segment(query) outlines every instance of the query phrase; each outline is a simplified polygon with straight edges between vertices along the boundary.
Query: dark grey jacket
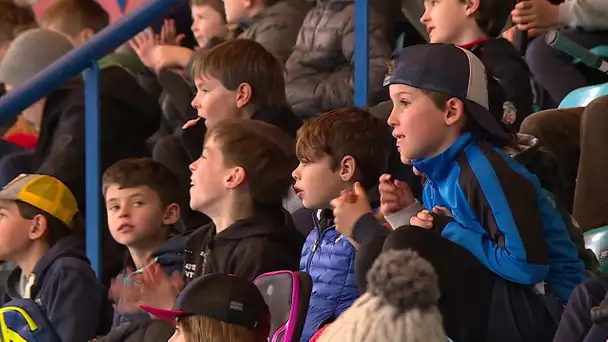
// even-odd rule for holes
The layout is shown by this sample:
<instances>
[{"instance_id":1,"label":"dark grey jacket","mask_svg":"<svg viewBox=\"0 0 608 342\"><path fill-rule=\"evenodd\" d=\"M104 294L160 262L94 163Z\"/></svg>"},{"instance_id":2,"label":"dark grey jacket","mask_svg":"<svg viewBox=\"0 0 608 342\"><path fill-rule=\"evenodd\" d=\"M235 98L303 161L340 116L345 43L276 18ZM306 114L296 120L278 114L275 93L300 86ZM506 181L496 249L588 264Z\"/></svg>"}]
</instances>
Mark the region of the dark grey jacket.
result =
<instances>
[{"instance_id":1,"label":"dark grey jacket","mask_svg":"<svg viewBox=\"0 0 608 342\"><path fill-rule=\"evenodd\" d=\"M282 0L267 8L251 20L253 21L244 24L245 31L240 34L237 38L244 39L250 39L259 43L263 46L270 52L283 64L287 61L295 44L301 26L306 14L312 6L309 1L303 0Z\"/></svg>"},{"instance_id":2,"label":"dark grey jacket","mask_svg":"<svg viewBox=\"0 0 608 342\"><path fill-rule=\"evenodd\" d=\"M296 114L302 118L309 118L321 112L345 106L353 105L353 71L355 38L354 33L354 0L317 0L317 6L308 13L300 31L294 50L286 64L287 97ZM370 101L375 102L384 95L383 80L386 70L386 64L392 52L393 25L375 10L370 8L369 33L369 41Z\"/></svg>"}]
</instances>

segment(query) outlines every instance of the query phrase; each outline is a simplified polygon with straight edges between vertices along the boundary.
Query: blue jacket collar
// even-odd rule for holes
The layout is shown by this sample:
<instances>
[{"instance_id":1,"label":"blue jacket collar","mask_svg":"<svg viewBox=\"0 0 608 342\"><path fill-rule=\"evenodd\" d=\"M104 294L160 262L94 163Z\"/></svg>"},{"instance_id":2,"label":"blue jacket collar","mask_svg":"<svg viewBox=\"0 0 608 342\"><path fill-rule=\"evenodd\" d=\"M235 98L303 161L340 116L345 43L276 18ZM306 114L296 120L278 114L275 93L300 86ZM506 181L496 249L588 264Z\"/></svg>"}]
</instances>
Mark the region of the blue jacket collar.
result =
<instances>
[{"instance_id":1,"label":"blue jacket collar","mask_svg":"<svg viewBox=\"0 0 608 342\"><path fill-rule=\"evenodd\" d=\"M469 145L474 138L469 132L460 135L460 137L445 151L434 157L412 161L413 166L430 180L435 182L444 179L447 175L452 165L460 152L468 145Z\"/></svg>"}]
</instances>

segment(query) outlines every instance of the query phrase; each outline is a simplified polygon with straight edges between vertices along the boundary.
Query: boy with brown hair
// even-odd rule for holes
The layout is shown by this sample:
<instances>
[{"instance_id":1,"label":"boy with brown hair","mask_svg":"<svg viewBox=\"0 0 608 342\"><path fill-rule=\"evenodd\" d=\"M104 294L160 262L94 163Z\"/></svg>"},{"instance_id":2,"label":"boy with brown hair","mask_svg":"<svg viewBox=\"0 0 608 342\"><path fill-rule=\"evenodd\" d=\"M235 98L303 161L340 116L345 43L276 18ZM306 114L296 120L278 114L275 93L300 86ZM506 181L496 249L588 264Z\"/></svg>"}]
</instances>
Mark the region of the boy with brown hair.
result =
<instances>
[{"instance_id":1,"label":"boy with brown hair","mask_svg":"<svg viewBox=\"0 0 608 342\"><path fill-rule=\"evenodd\" d=\"M310 274L313 280L313 287L308 314L302 335L302 341L307 341L326 323L335 319L353 303L359 295L354 273L355 246L336 231L330 202L345 190L360 189L367 192L376 185L380 176L386 169L391 138L389 130L385 123L371 115L368 111L354 107L335 110L322 114L306 122L298 132L296 149L300 164L292 173L295 182L294 189L306 208L315 210L313 215L314 227L308 236L301 253L300 269Z\"/></svg>"},{"instance_id":2,"label":"boy with brown hair","mask_svg":"<svg viewBox=\"0 0 608 342\"><path fill-rule=\"evenodd\" d=\"M49 6L41 15L38 21L41 27L62 34L77 48L81 46L110 24L110 19L109 15L101 5L95 0L58 0ZM119 66L133 74L145 71L145 68L135 55L123 53L109 53L98 61L101 70L111 66Z\"/></svg>"},{"instance_id":3,"label":"boy with brown hair","mask_svg":"<svg viewBox=\"0 0 608 342\"><path fill-rule=\"evenodd\" d=\"M97 1L91 0L59 0L50 5L42 14L39 19L39 23L41 27L64 34L68 37L75 47L81 46L94 35L109 25L110 19L109 15L101 5Z\"/></svg>"},{"instance_id":4,"label":"boy with brown hair","mask_svg":"<svg viewBox=\"0 0 608 342\"><path fill-rule=\"evenodd\" d=\"M1 61L12 40L20 33L28 29L36 26L36 20L33 11L29 8L16 5L12 0L0 0L0 61Z\"/></svg>"},{"instance_id":5,"label":"boy with brown hair","mask_svg":"<svg viewBox=\"0 0 608 342\"><path fill-rule=\"evenodd\" d=\"M97 336L106 332L110 325L111 309L107 300L107 291L98 281L78 241L71 237L78 234L81 227L77 219L78 213L78 205L71 191L59 180L51 176L31 174L18 176L0 192L0 259L12 262L17 266L6 279L6 294L1 301L3 305L11 300L24 299L31 299L43 308L49 321L63 341L89 341Z\"/></svg>"},{"instance_id":6,"label":"boy with brown hair","mask_svg":"<svg viewBox=\"0 0 608 342\"><path fill-rule=\"evenodd\" d=\"M199 228L190 235L185 244L183 276L186 284L196 278L212 273L234 274L249 281L264 273L281 270L297 270L300 251L303 243L303 237L295 228L288 212L281 208L281 200L286 194L291 184L290 172L297 162L294 151L294 143L292 138L275 126L255 120L225 119L210 128L205 137L203 151L199 158L189 166L191 171L190 208L208 216L212 222ZM144 304L158 308L170 309L180 288L172 285L170 278L158 273L156 265L144 272L144 281L149 281L144 290L149 288L151 292L144 300Z\"/></svg>"},{"instance_id":7,"label":"boy with brown hair","mask_svg":"<svg viewBox=\"0 0 608 342\"><path fill-rule=\"evenodd\" d=\"M154 158L164 163L185 182L189 177L186 166L199 158L206 129L211 128L225 119L238 118L262 121L278 127L294 138L302 122L294 115L286 101L282 65L262 46L253 40L235 39L218 45L201 53L193 62L192 77L196 86L197 92L190 105L197 111L197 118L189 121L182 130L159 141L154 148ZM188 227L197 226L203 222L187 223Z\"/></svg>"},{"instance_id":8,"label":"boy with brown hair","mask_svg":"<svg viewBox=\"0 0 608 342\"><path fill-rule=\"evenodd\" d=\"M471 51L481 60L491 76L497 78L502 88L491 91L504 91L508 100L512 103L513 110L507 111L502 120L517 132L523 119L531 113L534 100L531 85L531 77L528 67L515 47L505 39L499 37L508 19L510 13L514 5L514 1L496 0L424 0L425 11L420 20L422 24L426 26L430 43L441 43L454 44Z\"/></svg>"},{"instance_id":9,"label":"boy with brown hair","mask_svg":"<svg viewBox=\"0 0 608 342\"><path fill-rule=\"evenodd\" d=\"M183 245L185 237L171 237L173 225L179 220L181 197L177 177L163 165L148 158L132 158L119 161L106 170L102 178L103 194L106 203L109 231L116 242L127 247L129 254L125 264L125 269L117 276L110 295L116 304L113 327L116 327L124 322L150 318L140 313L136 299L125 295L136 286L136 277L153 260L160 265L167 274L171 276L175 273L179 276L183 262Z\"/></svg>"}]
</instances>

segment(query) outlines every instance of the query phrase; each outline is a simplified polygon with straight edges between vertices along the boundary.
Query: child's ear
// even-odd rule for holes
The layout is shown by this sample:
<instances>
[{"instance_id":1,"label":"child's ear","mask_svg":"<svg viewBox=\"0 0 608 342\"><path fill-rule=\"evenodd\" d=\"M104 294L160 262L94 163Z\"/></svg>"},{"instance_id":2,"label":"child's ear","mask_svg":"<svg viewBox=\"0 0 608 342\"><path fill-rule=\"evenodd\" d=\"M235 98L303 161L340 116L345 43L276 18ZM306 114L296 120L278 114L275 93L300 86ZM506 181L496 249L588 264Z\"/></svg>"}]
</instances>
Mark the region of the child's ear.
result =
<instances>
[{"instance_id":1,"label":"child's ear","mask_svg":"<svg viewBox=\"0 0 608 342\"><path fill-rule=\"evenodd\" d=\"M245 182L246 178L246 173L245 169L239 166L240 167L234 167L229 173L226 177L224 183L226 188L230 189L234 189L236 188Z\"/></svg>"},{"instance_id":2,"label":"child's ear","mask_svg":"<svg viewBox=\"0 0 608 342\"><path fill-rule=\"evenodd\" d=\"M343 182L350 182L354 177L356 170L356 163L353 157L348 155L344 157L343 157L341 161L340 160L339 171L340 177Z\"/></svg>"},{"instance_id":3,"label":"child's ear","mask_svg":"<svg viewBox=\"0 0 608 342\"><path fill-rule=\"evenodd\" d=\"M29 239L32 240L37 240L43 237L46 232L47 232L48 226L48 221L46 217L44 215L38 214L39 215L35 215L32 221L29 232Z\"/></svg>"},{"instance_id":4,"label":"child's ear","mask_svg":"<svg viewBox=\"0 0 608 342\"><path fill-rule=\"evenodd\" d=\"M252 93L253 91L251 85L245 82L239 85L236 91L236 104L239 109L246 107L250 102L252 97Z\"/></svg>"},{"instance_id":5,"label":"child's ear","mask_svg":"<svg viewBox=\"0 0 608 342\"><path fill-rule=\"evenodd\" d=\"M171 203L173 204L168 205L165 211L163 218L163 225L167 226L175 224L179 219L181 211L181 209L179 205L175 203Z\"/></svg>"},{"instance_id":6,"label":"child's ear","mask_svg":"<svg viewBox=\"0 0 608 342\"><path fill-rule=\"evenodd\" d=\"M463 121L464 113L465 110L463 101L455 97L448 100L446 104L446 110L444 114L444 121L447 126L451 126Z\"/></svg>"},{"instance_id":7,"label":"child's ear","mask_svg":"<svg viewBox=\"0 0 608 342\"><path fill-rule=\"evenodd\" d=\"M474 16L479 10L480 4L480 0L465 0L465 14L470 17L470 16Z\"/></svg>"}]
</instances>

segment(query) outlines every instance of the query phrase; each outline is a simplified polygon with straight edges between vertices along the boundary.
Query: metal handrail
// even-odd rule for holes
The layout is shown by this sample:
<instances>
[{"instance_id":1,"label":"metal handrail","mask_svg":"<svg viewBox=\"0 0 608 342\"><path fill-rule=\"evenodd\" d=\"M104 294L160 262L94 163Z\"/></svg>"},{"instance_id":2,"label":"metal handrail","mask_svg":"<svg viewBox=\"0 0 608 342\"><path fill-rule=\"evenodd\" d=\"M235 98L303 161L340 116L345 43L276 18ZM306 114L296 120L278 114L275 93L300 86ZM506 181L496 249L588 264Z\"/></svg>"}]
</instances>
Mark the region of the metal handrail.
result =
<instances>
[{"instance_id":1,"label":"metal handrail","mask_svg":"<svg viewBox=\"0 0 608 342\"><path fill-rule=\"evenodd\" d=\"M86 245L87 255L97 275L101 276L101 249L100 212L101 204L100 149L99 128L100 124L99 91L99 70L96 61L112 51L145 29L148 25L161 19L173 8L189 0L147 0L132 12L126 15L113 24L102 30L80 48L73 50L47 67L26 83L0 98L0 122L5 122L40 99L47 96L56 89L86 70L85 75L85 101L86 105L85 122L85 162L86 206L87 217L86 224Z\"/></svg>"}]
</instances>

